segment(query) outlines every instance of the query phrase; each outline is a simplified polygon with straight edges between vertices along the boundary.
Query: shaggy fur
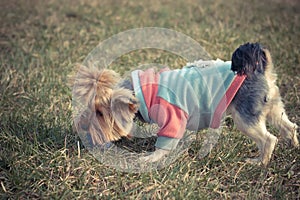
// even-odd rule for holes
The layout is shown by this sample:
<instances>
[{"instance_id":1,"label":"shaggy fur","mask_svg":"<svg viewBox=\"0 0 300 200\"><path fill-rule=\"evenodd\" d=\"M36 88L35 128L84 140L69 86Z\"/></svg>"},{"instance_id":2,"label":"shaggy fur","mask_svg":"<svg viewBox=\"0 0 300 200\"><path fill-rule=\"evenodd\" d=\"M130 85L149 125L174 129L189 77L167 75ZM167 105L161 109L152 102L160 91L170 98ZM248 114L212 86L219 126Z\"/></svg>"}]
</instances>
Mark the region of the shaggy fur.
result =
<instances>
[{"instance_id":1,"label":"shaggy fur","mask_svg":"<svg viewBox=\"0 0 300 200\"><path fill-rule=\"evenodd\" d=\"M227 111L232 117L238 129L255 141L260 151L260 157L251 160L249 161L267 165L277 142L277 138L269 132L266 127L266 121L278 128L282 136L290 141L293 146L299 146L296 130L297 130L297 125L289 121L284 109L276 82L276 75L273 70L273 65L270 53L268 50L257 43L247 43L239 47L232 55L232 71L247 77L228 108ZM133 120L136 116L140 117L138 110L139 106L138 99L134 96L132 84L130 80L123 81L114 71L105 69L101 70L81 66L77 75L73 91L74 96L81 102L87 106L90 112L83 111L79 114L79 118L75 122L77 129L83 129L88 131L94 145L96 145L118 140L122 137L129 136L133 124ZM143 157L144 161L153 162L158 160L169 152L158 148L151 156Z\"/></svg>"},{"instance_id":2,"label":"shaggy fur","mask_svg":"<svg viewBox=\"0 0 300 200\"><path fill-rule=\"evenodd\" d=\"M267 122L279 129L281 134L285 139L289 140L294 147L298 147L299 143L297 137L297 125L289 121L284 109L284 106L281 100L279 89L276 85L276 80L277 76L273 70L273 65L270 52L259 44L250 44L248 43L241 46L233 53L232 60L232 70L240 74L246 74L247 78L239 90L229 108L228 108L238 129L255 141L261 153L259 158L256 158L248 161L260 162L264 165L267 165L270 159L276 143L277 143L277 138L266 129L266 122Z\"/></svg>"}]
</instances>

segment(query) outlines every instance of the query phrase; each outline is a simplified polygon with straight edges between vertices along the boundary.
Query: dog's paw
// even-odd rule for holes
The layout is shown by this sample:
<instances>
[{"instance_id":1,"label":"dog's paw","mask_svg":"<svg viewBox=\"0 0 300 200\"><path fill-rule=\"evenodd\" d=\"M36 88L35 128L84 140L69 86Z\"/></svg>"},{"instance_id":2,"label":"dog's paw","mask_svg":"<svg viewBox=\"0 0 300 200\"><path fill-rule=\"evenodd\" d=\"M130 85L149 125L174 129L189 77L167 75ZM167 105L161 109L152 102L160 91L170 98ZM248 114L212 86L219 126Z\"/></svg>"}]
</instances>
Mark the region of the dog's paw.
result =
<instances>
[{"instance_id":1,"label":"dog's paw","mask_svg":"<svg viewBox=\"0 0 300 200\"><path fill-rule=\"evenodd\" d=\"M155 150L154 152L147 156L144 156L139 159L141 162L150 163L156 162L160 160L165 156L169 154L170 152L169 150L159 149Z\"/></svg>"},{"instance_id":2,"label":"dog's paw","mask_svg":"<svg viewBox=\"0 0 300 200\"><path fill-rule=\"evenodd\" d=\"M269 134L269 136L266 140L264 146L263 150L262 148L261 156L257 158L247 159L246 160L247 164L248 163L259 165L263 165L265 167L267 166L270 160L275 147L278 141L277 137L276 137L273 135Z\"/></svg>"}]
</instances>

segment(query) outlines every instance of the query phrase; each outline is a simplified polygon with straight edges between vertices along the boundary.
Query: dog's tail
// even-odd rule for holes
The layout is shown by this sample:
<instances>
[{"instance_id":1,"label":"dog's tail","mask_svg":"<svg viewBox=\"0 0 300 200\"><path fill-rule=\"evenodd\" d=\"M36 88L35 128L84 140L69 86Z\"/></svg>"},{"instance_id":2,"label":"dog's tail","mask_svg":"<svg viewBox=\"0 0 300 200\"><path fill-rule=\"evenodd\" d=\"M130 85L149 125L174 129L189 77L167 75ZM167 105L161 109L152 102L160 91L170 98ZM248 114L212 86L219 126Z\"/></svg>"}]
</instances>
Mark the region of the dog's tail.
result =
<instances>
[{"instance_id":1,"label":"dog's tail","mask_svg":"<svg viewBox=\"0 0 300 200\"><path fill-rule=\"evenodd\" d=\"M265 54L266 60L265 75L268 83L270 83L275 84L275 83L277 79L277 75L274 71L273 61L272 60L270 51L266 48L263 48L263 50Z\"/></svg>"},{"instance_id":2,"label":"dog's tail","mask_svg":"<svg viewBox=\"0 0 300 200\"><path fill-rule=\"evenodd\" d=\"M243 45L242 45L237 49L235 51L232 56L232 65L231 69L235 72L240 75L246 75L248 79L249 78L250 78L254 75L252 74L260 73L265 75L267 79L270 79L267 81L275 81L276 79L276 75L273 71L273 64L271 56L269 50L258 43L247 43Z\"/></svg>"}]
</instances>

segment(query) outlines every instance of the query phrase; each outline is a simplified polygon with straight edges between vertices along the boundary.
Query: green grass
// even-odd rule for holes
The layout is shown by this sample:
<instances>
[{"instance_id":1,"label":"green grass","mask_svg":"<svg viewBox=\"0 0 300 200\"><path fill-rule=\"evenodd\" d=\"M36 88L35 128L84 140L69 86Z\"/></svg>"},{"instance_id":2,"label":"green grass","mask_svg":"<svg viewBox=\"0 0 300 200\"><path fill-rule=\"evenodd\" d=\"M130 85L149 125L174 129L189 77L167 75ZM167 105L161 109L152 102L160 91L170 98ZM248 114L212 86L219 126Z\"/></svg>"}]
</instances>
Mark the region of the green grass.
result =
<instances>
[{"instance_id":1,"label":"green grass","mask_svg":"<svg viewBox=\"0 0 300 200\"><path fill-rule=\"evenodd\" d=\"M278 82L290 119L299 124L300 99L300 82L299 78L300 68L300 3L295 0L242 1L236 0L162 1L112 1L56 0L47 1L5 0L0 2L1 11L0 16L0 117L0 199L172 199L222 199L226 198L249 199L300 199L300 162L299 149L291 149L281 143L276 148L271 162L267 168L250 165L244 162L245 157L254 157L257 153L255 146L249 139L241 135L234 127L226 128L218 143L209 155L199 160L197 157L198 143L193 143L187 152L182 155L172 164L161 170L138 174L121 172L100 163L81 146L79 152L77 144L80 139L72 128L71 92L67 85L67 75L72 72L76 63L80 63L97 44L115 34L132 28L151 27L160 27L169 28L186 34L198 41L214 58L229 59L234 49L246 42L260 42L268 46L272 53L276 69L279 77ZM112 66L121 73L132 69L142 63L153 62L179 67L182 62L178 57L159 50L143 50L130 53L119 58ZM271 126L270 131L279 134Z\"/></svg>"}]
</instances>

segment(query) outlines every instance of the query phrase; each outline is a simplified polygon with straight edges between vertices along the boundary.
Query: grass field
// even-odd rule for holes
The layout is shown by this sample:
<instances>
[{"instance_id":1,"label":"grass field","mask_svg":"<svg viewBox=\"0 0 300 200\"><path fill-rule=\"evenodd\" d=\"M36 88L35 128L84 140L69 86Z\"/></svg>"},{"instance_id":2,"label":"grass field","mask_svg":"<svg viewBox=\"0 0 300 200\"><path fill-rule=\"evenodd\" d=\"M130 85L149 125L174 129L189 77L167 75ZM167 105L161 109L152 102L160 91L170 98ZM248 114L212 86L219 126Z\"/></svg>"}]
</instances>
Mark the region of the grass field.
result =
<instances>
[{"instance_id":1,"label":"grass field","mask_svg":"<svg viewBox=\"0 0 300 200\"><path fill-rule=\"evenodd\" d=\"M153 27L162 27L179 31L195 39L210 53L213 58L230 59L232 51L245 42L260 42L268 47L272 53L276 70L278 74L278 82L288 115L293 122L300 123L300 2L296 0L270 0L262 1L218 0L152 1L68 0L32 1L22 0L1 0L0 5L0 117L0 199L232 199L300 199L300 158L299 149L290 149L282 142L277 145L270 164L265 168L244 163L244 157L253 157L258 154L254 143L239 133L230 121L219 141L210 154L204 158L198 160L197 151L200 145L196 142L172 164L161 170L138 174L121 172L100 163L81 145L79 151L77 143L80 139L72 128L71 92L67 85L67 76L73 71L75 64L82 62L89 52L100 42L118 33L132 28ZM130 53L119 58L113 66L120 72L132 69L139 64L152 62L178 66L175 57L159 50L145 50ZM269 127L272 133L279 135L273 127Z\"/></svg>"}]
</instances>

